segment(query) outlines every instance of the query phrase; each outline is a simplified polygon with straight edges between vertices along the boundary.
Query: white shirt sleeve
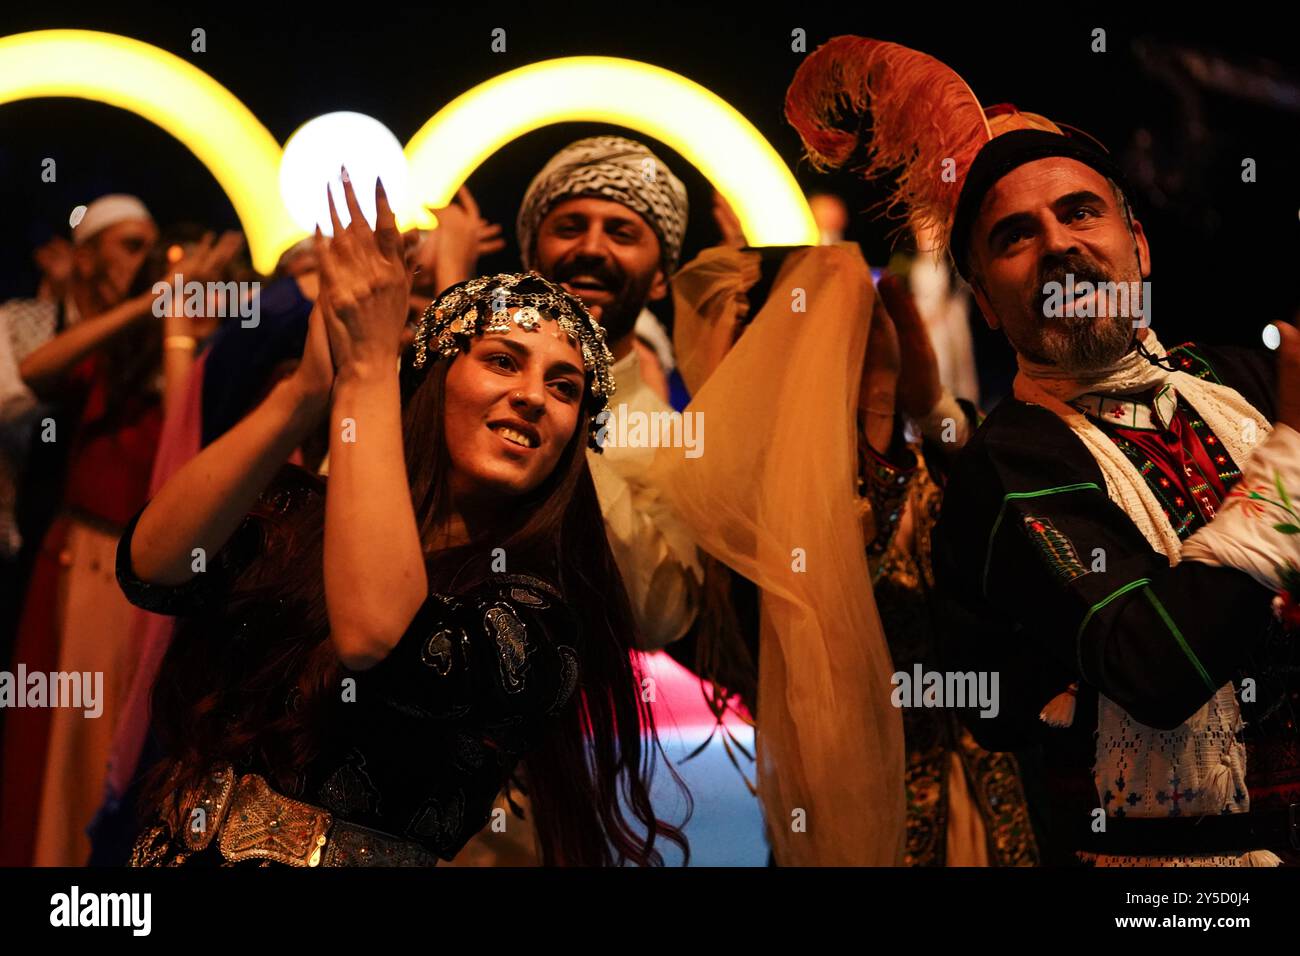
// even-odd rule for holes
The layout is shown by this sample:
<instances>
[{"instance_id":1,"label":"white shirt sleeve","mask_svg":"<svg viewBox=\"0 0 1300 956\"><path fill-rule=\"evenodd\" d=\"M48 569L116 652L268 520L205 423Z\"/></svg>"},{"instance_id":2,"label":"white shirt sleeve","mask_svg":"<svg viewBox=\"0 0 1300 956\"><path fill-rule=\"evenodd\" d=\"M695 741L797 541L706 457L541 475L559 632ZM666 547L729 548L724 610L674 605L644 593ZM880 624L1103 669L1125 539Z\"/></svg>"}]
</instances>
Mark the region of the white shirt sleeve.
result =
<instances>
[{"instance_id":1,"label":"white shirt sleeve","mask_svg":"<svg viewBox=\"0 0 1300 956\"><path fill-rule=\"evenodd\" d=\"M0 422L11 422L20 418L35 407L39 400L23 381L19 373L19 365L14 353L11 335L9 310L0 306Z\"/></svg>"},{"instance_id":2,"label":"white shirt sleeve","mask_svg":"<svg viewBox=\"0 0 1300 956\"><path fill-rule=\"evenodd\" d=\"M690 627L698 611L699 589L703 574L694 543L655 489L633 475L622 475L600 455L589 452L588 461L605 521L607 537L630 599L639 632L638 648L646 651L657 650L682 637Z\"/></svg>"},{"instance_id":3,"label":"white shirt sleeve","mask_svg":"<svg viewBox=\"0 0 1300 956\"><path fill-rule=\"evenodd\" d=\"M1300 433L1286 425L1278 423L1268 437L1256 447L1239 480L1212 521L1188 538L1181 551L1181 559L1238 569L1272 590L1281 590L1278 569L1287 564L1300 567Z\"/></svg>"}]
</instances>

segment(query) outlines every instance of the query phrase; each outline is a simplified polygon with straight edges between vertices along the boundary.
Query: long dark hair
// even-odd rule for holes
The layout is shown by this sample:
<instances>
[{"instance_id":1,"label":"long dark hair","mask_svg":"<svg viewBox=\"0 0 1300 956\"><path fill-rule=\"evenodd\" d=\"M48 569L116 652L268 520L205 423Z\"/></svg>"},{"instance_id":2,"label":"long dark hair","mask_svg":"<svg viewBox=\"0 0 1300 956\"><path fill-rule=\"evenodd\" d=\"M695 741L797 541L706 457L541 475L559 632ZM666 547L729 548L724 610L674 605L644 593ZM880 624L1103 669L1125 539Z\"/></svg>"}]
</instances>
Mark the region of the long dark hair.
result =
<instances>
[{"instance_id":1,"label":"long dark hair","mask_svg":"<svg viewBox=\"0 0 1300 956\"><path fill-rule=\"evenodd\" d=\"M629 601L607 540L585 449L591 412L585 402L574 432L551 475L529 495L511 501L496 525L465 546L427 555L431 588L446 593L463 592L488 577L493 548L504 548L512 571L529 571L555 581L576 614L585 637L580 689L521 765L544 865L662 865L661 840L675 844L690 858L681 828L656 819L648 794L661 750L632 656L637 630ZM170 759L156 769L144 790L146 810L176 820L179 795L217 761L237 761L255 752L284 792L295 792L302 768L320 752L329 721L325 703L336 690L340 664L329 640L323 585L323 495L282 490L263 496L251 518L258 558L238 580L227 608L233 617L254 623L247 628L259 645L252 650L231 639L228 625L196 621L172 642L154 690L155 727ZM427 542L448 515L447 478L450 470L443 411L448 361L435 361L424 371L404 362L402 418L407 471L420 538ZM689 818L691 801L670 761L663 762L684 795ZM296 480L321 487L319 480L300 472Z\"/></svg>"}]
</instances>

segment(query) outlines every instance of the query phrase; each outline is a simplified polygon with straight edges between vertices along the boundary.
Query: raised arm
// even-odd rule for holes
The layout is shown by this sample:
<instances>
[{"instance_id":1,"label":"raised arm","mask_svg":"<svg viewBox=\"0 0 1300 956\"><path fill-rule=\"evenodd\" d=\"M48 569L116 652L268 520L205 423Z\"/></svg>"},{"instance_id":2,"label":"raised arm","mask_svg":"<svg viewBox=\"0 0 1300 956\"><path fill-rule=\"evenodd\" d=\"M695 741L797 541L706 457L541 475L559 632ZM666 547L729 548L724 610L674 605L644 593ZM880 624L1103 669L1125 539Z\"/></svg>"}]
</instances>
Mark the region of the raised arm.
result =
<instances>
[{"instance_id":1,"label":"raised arm","mask_svg":"<svg viewBox=\"0 0 1300 956\"><path fill-rule=\"evenodd\" d=\"M180 469L154 496L137 523L131 544L131 563L136 576L148 583L179 586L194 576L194 548L202 548L208 557L220 550L288 457L317 424L327 408L333 372L324 321L318 306L311 316L302 362L294 373L276 385L264 401L242 421Z\"/></svg>"},{"instance_id":2,"label":"raised arm","mask_svg":"<svg viewBox=\"0 0 1300 956\"><path fill-rule=\"evenodd\" d=\"M30 353L20 363L19 372L24 384L39 396L46 397L52 394L65 374L82 359L131 326L151 315L154 299L152 291L127 299L108 311L77 323Z\"/></svg>"},{"instance_id":3,"label":"raised arm","mask_svg":"<svg viewBox=\"0 0 1300 956\"><path fill-rule=\"evenodd\" d=\"M194 365L196 349L205 335L200 333L200 328L212 329L211 317L193 317L186 314L184 296L173 296L163 316L163 364L164 382L163 397L164 413L171 416L183 401L187 391L189 375ZM230 231L224 234L219 242L214 242L213 232L207 233L192 252L176 266L175 272L181 286L196 275L217 276L223 271L244 242L241 233Z\"/></svg>"},{"instance_id":4,"label":"raised arm","mask_svg":"<svg viewBox=\"0 0 1300 956\"><path fill-rule=\"evenodd\" d=\"M955 457L974 431L976 424L941 381L937 357L926 326L904 281L896 275L886 273L877 284L879 298L893 320L897 335L901 366L898 384L898 402L900 410L914 421L922 435L945 453L949 460ZM948 462L935 462L942 466Z\"/></svg>"},{"instance_id":5,"label":"raised arm","mask_svg":"<svg viewBox=\"0 0 1300 956\"><path fill-rule=\"evenodd\" d=\"M343 189L352 220L344 230L330 200L334 234L331 240L320 239L321 299L338 370L330 417L330 476L327 488L324 539L324 583L332 640L343 664L361 671L382 661L396 646L428 596L427 575L405 467L397 361L402 330L405 323L410 285L402 256L401 238L381 184L376 184L376 230L370 230L345 172Z\"/></svg>"},{"instance_id":6,"label":"raised arm","mask_svg":"<svg viewBox=\"0 0 1300 956\"><path fill-rule=\"evenodd\" d=\"M126 300L98 316L81 321L24 357L19 370L24 383L38 395L45 396L57 387L64 374L81 360L136 323L154 314L154 305L158 295L152 290ZM196 250L179 263L172 271L180 276L182 283L188 280L206 281L217 273L238 249L239 233L226 233L214 248L210 233Z\"/></svg>"}]
</instances>

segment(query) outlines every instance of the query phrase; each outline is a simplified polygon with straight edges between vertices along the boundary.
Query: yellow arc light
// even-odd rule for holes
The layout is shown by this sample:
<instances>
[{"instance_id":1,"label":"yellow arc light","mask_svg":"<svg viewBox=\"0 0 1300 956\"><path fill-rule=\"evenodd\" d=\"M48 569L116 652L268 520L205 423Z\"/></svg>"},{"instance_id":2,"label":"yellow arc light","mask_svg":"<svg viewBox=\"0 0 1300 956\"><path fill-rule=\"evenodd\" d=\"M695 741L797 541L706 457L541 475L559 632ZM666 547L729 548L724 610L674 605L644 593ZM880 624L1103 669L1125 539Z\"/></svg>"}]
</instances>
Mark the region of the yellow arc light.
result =
<instances>
[{"instance_id":1,"label":"yellow arc light","mask_svg":"<svg viewBox=\"0 0 1300 956\"><path fill-rule=\"evenodd\" d=\"M732 206L751 245L817 244L819 234L806 200L788 167L757 129L734 108L706 88L664 68L626 59L585 55L544 61L504 73L467 91L440 110L412 138L406 148L412 182L418 184L432 206L446 205L471 172L503 145L528 132L553 123L576 121L614 123L650 135L671 147L711 181Z\"/></svg>"},{"instance_id":2,"label":"yellow arc light","mask_svg":"<svg viewBox=\"0 0 1300 956\"><path fill-rule=\"evenodd\" d=\"M751 245L814 244L818 235L810 210L792 174L762 135L735 109L707 89L671 71L632 60L593 56L543 61L502 74L466 92L437 112L406 145L412 186L419 201L398 212L401 226L433 223L422 205L444 206L484 159L520 135L553 123L571 121L602 122L624 126L659 139L700 170L732 205ZM48 30L0 38L0 104L38 97L74 97L98 101L133 112L161 127L188 147L212 174L231 201L245 231L254 266L264 273L272 271L279 254L301 236L278 189L282 147L242 102L201 69L154 46L114 34L75 30Z\"/></svg>"},{"instance_id":3,"label":"yellow arc light","mask_svg":"<svg viewBox=\"0 0 1300 956\"><path fill-rule=\"evenodd\" d=\"M216 180L230 200L245 232L255 267L265 273L274 268L278 254L302 235L290 218L279 193L278 176L281 148L275 139L241 101L205 72L157 47L115 34L75 30L48 30L0 38L0 105L19 100L44 97L73 97L97 101L133 112L171 134L195 154Z\"/></svg>"}]
</instances>

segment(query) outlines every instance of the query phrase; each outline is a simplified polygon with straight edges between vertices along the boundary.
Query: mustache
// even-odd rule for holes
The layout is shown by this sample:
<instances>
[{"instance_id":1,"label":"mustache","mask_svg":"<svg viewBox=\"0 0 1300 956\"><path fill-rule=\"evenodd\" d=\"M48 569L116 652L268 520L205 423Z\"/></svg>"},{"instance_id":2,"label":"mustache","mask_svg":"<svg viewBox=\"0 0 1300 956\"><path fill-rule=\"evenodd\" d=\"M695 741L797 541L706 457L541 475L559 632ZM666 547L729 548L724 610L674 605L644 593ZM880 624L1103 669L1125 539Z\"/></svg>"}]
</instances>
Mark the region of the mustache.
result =
<instances>
[{"instance_id":1,"label":"mustache","mask_svg":"<svg viewBox=\"0 0 1300 956\"><path fill-rule=\"evenodd\" d=\"M1073 282L1075 286L1085 282L1096 284L1110 281L1111 277L1104 269L1080 257L1067 259L1055 260L1040 267L1037 284L1033 295L1034 302L1039 308L1039 314L1050 296L1044 290L1049 284L1054 283L1062 287L1066 285L1067 276L1073 276Z\"/></svg>"},{"instance_id":2,"label":"mustache","mask_svg":"<svg viewBox=\"0 0 1300 956\"><path fill-rule=\"evenodd\" d=\"M576 258L567 263L561 263L556 266L552 280L558 283L567 281L579 275L591 276L611 290L621 289L625 283L625 276L618 270L602 260Z\"/></svg>"}]
</instances>

